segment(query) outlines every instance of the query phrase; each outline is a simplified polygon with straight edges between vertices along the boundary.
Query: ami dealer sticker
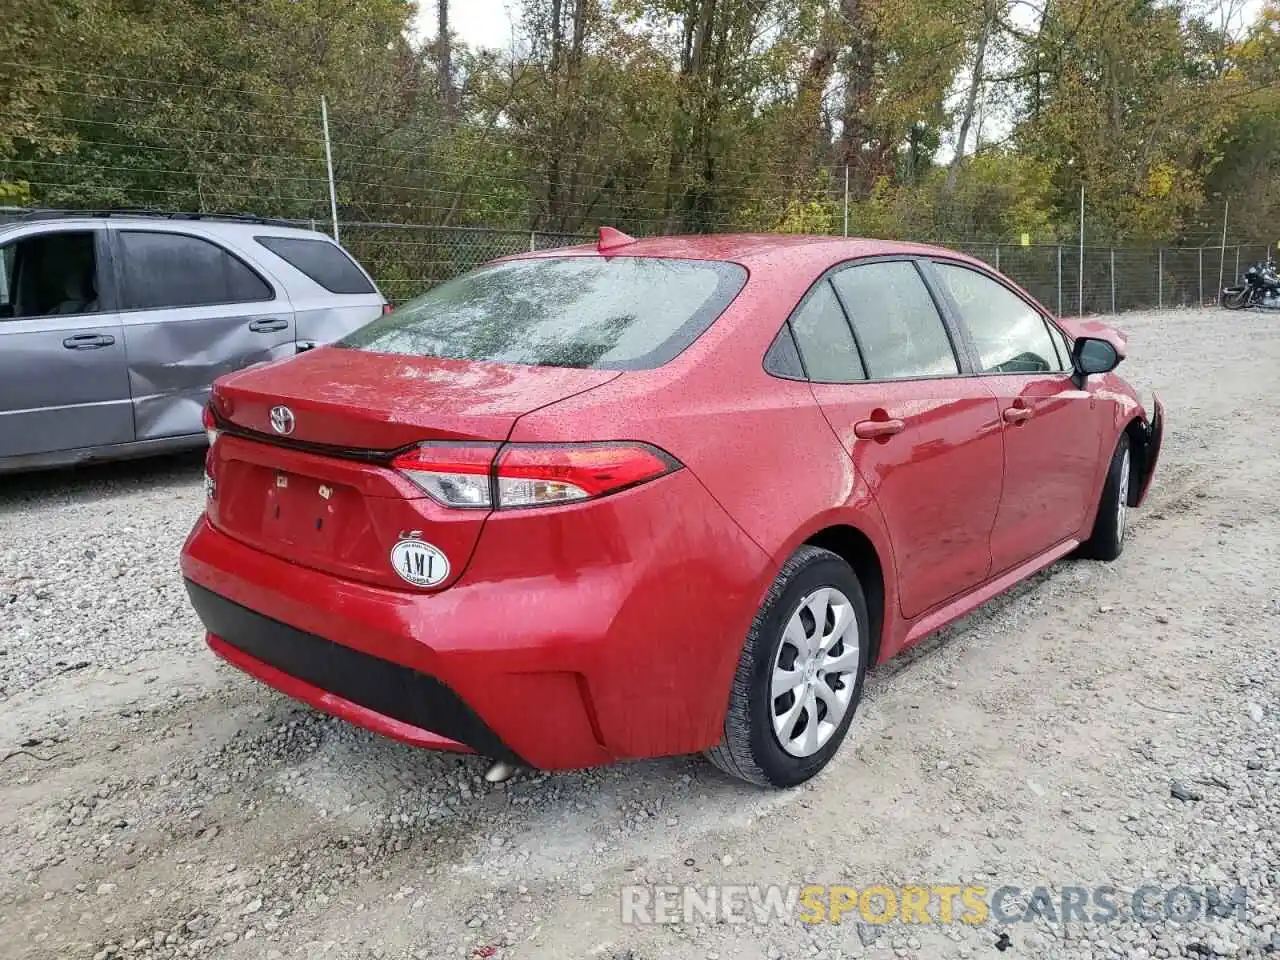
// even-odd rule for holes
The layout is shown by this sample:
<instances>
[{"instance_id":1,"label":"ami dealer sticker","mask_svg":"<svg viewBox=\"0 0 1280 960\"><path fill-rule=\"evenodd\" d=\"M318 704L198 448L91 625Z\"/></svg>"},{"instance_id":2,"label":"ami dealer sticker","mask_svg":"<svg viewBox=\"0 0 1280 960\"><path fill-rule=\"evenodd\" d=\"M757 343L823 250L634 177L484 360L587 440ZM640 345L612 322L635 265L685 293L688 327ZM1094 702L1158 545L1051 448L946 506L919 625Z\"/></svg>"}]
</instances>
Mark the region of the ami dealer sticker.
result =
<instances>
[{"instance_id":1,"label":"ami dealer sticker","mask_svg":"<svg viewBox=\"0 0 1280 960\"><path fill-rule=\"evenodd\" d=\"M418 539L402 539L394 545L390 557L392 566L400 577L411 584L425 587L434 586L446 580L450 571L450 564L445 554L433 545Z\"/></svg>"}]
</instances>

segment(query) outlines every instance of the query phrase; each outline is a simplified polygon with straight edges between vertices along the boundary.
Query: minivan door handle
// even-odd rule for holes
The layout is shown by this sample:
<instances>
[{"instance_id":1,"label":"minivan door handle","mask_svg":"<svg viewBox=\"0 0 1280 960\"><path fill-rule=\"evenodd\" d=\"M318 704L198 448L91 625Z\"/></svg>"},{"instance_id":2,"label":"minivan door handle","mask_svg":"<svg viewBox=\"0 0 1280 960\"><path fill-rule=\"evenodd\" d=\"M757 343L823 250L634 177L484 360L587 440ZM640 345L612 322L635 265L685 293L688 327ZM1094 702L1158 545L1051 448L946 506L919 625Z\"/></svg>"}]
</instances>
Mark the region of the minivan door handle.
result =
<instances>
[{"instance_id":1,"label":"minivan door handle","mask_svg":"<svg viewBox=\"0 0 1280 960\"><path fill-rule=\"evenodd\" d=\"M1003 409L1003 419L1007 422L1015 424L1019 424L1029 419L1033 416L1033 410L1027 407L1016 406Z\"/></svg>"},{"instance_id":2,"label":"minivan door handle","mask_svg":"<svg viewBox=\"0 0 1280 960\"><path fill-rule=\"evenodd\" d=\"M66 338L62 341L64 348L72 350L88 350L99 349L115 345L115 338L109 335L101 334L81 334Z\"/></svg>"},{"instance_id":3,"label":"minivan door handle","mask_svg":"<svg viewBox=\"0 0 1280 960\"><path fill-rule=\"evenodd\" d=\"M249 329L253 332L276 332L284 330L288 328L289 324L287 320L278 318L267 318L253 321L249 323Z\"/></svg>"}]
</instances>

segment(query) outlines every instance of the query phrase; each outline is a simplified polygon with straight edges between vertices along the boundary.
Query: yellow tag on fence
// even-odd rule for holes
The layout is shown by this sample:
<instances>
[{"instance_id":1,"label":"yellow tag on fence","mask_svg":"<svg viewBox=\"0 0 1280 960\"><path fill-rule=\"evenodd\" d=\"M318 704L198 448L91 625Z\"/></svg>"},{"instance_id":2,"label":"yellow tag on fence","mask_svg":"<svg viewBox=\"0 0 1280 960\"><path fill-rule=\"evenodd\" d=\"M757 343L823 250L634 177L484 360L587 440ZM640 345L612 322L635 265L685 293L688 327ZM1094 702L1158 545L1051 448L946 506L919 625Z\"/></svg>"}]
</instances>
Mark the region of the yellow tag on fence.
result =
<instances>
[{"instance_id":1,"label":"yellow tag on fence","mask_svg":"<svg viewBox=\"0 0 1280 960\"><path fill-rule=\"evenodd\" d=\"M1025 247L1030 245L1030 234L1024 231L1021 235L1021 245Z\"/></svg>"}]
</instances>

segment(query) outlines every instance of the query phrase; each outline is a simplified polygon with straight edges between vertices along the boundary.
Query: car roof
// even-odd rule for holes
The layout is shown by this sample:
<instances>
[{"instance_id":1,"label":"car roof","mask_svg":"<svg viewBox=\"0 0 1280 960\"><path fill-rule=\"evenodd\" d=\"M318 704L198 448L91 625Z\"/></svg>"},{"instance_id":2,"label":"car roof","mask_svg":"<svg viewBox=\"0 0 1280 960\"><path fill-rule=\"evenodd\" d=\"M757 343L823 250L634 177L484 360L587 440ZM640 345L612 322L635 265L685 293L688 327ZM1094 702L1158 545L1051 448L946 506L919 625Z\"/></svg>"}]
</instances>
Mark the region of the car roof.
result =
<instances>
[{"instance_id":1,"label":"car roof","mask_svg":"<svg viewBox=\"0 0 1280 960\"><path fill-rule=\"evenodd\" d=\"M607 250L607 256L645 257L714 260L736 262L748 267L785 264L791 267L809 266L821 270L832 264L859 258L896 255L947 257L973 263L980 262L963 254L937 246L899 241L867 238L782 234L748 234L744 233L671 236L643 238L617 245ZM545 258L569 255L601 255L598 244L586 244L517 255L511 259Z\"/></svg>"},{"instance_id":2,"label":"car roof","mask_svg":"<svg viewBox=\"0 0 1280 960\"><path fill-rule=\"evenodd\" d=\"M106 223L119 227L134 228L140 227L165 232L191 232L215 235L238 234L288 236L310 239L331 240L327 234L285 221L249 216L118 212L114 211L65 212L37 210L6 218L0 218L0 234L23 228L53 226L98 227Z\"/></svg>"}]
</instances>

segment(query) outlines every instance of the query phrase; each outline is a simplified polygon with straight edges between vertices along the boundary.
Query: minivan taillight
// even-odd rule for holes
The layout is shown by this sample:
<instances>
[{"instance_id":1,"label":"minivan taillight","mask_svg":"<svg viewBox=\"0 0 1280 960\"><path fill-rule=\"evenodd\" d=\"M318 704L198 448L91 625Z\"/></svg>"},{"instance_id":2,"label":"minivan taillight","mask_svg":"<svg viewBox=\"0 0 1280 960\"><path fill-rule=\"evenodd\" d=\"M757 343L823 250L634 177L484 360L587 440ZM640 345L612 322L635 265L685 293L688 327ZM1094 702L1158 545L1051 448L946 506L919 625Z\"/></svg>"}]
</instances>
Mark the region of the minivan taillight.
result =
<instances>
[{"instance_id":1,"label":"minivan taillight","mask_svg":"<svg viewBox=\"0 0 1280 960\"><path fill-rule=\"evenodd\" d=\"M505 444L499 450L496 444L425 444L395 458L392 464L435 500L448 506L466 508L512 509L562 504L599 498L657 478L680 468L680 463L660 449L638 441L570 444Z\"/></svg>"}]
</instances>

